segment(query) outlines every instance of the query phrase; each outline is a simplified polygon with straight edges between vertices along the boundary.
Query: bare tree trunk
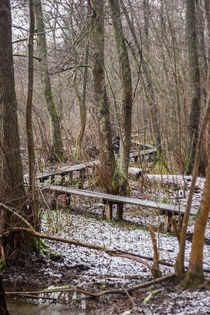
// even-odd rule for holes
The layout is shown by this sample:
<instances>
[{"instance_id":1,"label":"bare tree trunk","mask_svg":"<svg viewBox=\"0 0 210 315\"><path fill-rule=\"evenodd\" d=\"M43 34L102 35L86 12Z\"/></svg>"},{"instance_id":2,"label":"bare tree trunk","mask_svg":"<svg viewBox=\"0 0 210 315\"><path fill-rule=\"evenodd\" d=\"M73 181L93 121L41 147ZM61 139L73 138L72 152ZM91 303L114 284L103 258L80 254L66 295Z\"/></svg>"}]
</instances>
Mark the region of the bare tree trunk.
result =
<instances>
[{"instance_id":1,"label":"bare tree trunk","mask_svg":"<svg viewBox=\"0 0 210 315\"><path fill-rule=\"evenodd\" d=\"M12 50L11 19L10 2L7 0L0 1L0 102L3 111L2 120L2 133L3 169L1 181L1 196L4 201L11 204L15 204L17 208L21 208L21 206L25 196L22 167L20 152L20 143L18 126L17 115L17 105L15 89L14 74Z\"/></svg>"},{"instance_id":2,"label":"bare tree trunk","mask_svg":"<svg viewBox=\"0 0 210 315\"><path fill-rule=\"evenodd\" d=\"M208 166L206 172L206 180L199 210L196 219L193 236L191 252L190 261L188 269L185 280L183 285L187 287L196 287L201 284L204 280L203 265L203 255L204 239L205 231L207 223L210 210L210 153L208 156ZM207 65L209 65L208 70L207 96L207 109L206 113L208 122L207 133L210 133L210 60ZM207 141L210 146L210 136Z\"/></svg>"},{"instance_id":3,"label":"bare tree trunk","mask_svg":"<svg viewBox=\"0 0 210 315\"><path fill-rule=\"evenodd\" d=\"M35 198L35 164L34 141L33 135L32 114L33 92L33 50L34 28L34 14L33 1L31 0L29 2L29 8L30 24L29 31L28 54L28 89L26 109L26 129L28 149L29 171L29 183L30 205L30 213L31 217L29 221L36 229L37 224L38 210L36 206L34 198Z\"/></svg>"},{"instance_id":4,"label":"bare tree trunk","mask_svg":"<svg viewBox=\"0 0 210 315\"><path fill-rule=\"evenodd\" d=\"M188 134L187 153L185 165L185 173L188 174L192 173L195 158L196 150L196 146L198 138L199 129L200 109L200 73L198 60L197 41L197 27L195 5L195 0L187 0L187 9L186 13L187 27L188 43L189 65L190 78L192 91L192 97L190 109L188 130Z\"/></svg>"},{"instance_id":5,"label":"bare tree trunk","mask_svg":"<svg viewBox=\"0 0 210 315\"><path fill-rule=\"evenodd\" d=\"M16 208L18 212L25 216L26 214L24 205L26 196L25 194L20 149L20 143L17 116L17 105L15 89L12 49L11 17L11 16L10 0L2 0L0 3L0 103L3 109L2 128L2 140L3 166L2 176L0 180L1 185L0 190L1 201ZM7 254L15 254L22 249L24 242L24 238L22 234L16 236L12 235L8 240L3 240L1 245L6 247L5 258L7 258ZM2 209L0 209L0 234L5 231L6 228L12 226L16 223L16 220Z\"/></svg>"},{"instance_id":6,"label":"bare tree trunk","mask_svg":"<svg viewBox=\"0 0 210 315\"><path fill-rule=\"evenodd\" d=\"M45 29L43 18L42 7L41 0L34 0L34 8L35 14L36 24L38 31L38 36L40 48L41 65L42 77L42 83L46 102L49 115L50 123L51 148L51 160L63 160L63 149L61 135L59 118L58 116L56 107L54 102L51 88L51 84L50 77L48 71L47 48Z\"/></svg>"},{"instance_id":7,"label":"bare tree trunk","mask_svg":"<svg viewBox=\"0 0 210 315\"><path fill-rule=\"evenodd\" d=\"M208 42L210 43L210 5L208 0L205 0L205 7L207 23L208 35ZM209 119L207 132L206 137L207 141L206 142L206 154L209 158L210 154L210 119ZM208 62L210 59L210 44L208 46ZM210 68L208 71L208 82L210 82ZM209 62L208 63L209 65Z\"/></svg>"},{"instance_id":8,"label":"bare tree trunk","mask_svg":"<svg viewBox=\"0 0 210 315\"><path fill-rule=\"evenodd\" d=\"M140 63L142 66L143 71L146 83L146 87L148 91L148 93L146 93L146 99L148 104L151 123L151 127L154 141L157 148L159 152L159 156L161 156L162 150L160 130L158 116L157 105L155 99L155 95L152 80L151 74L148 63L145 59L143 52L141 48L135 32L134 26L131 21L123 0L120 0L131 34L133 38L136 49L137 49L140 60ZM149 48L148 35L148 25L149 21L148 10L148 2L144 0L144 8L145 30L146 42L145 44L146 48Z\"/></svg>"},{"instance_id":9,"label":"bare tree trunk","mask_svg":"<svg viewBox=\"0 0 210 315\"><path fill-rule=\"evenodd\" d=\"M206 173L206 180L200 206L196 219L193 236L192 243L191 253L190 257L190 261L185 281L185 286L196 287L201 284L204 280L203 265L203 255L204 239L205 231L208 219L208 215L210 210L210 159L209 157L208 165Z\"/></svg>"},{"instance_id":10,"label":"bare tree trunk","mask_svg":"<svg viewBox=\"0 0 210 315\"><path fill-rule=\"evenodd\" d=\"M208 86L207 100L205 112L203 120L201 126L197 143L196 148L196 153L194 163L193 173L193 177L189 194L186 208L183 220L180 238L179 251L179 252L176 259L175 269L177 278L180 279L183 277L184 273L184 260L185 246L187 229L192 199L195 187L196 179L198 172L200 160L200 152L202 145L204 141L204 137L207 125L209 129L209 124L208 124L210 116L210 63L209 63ZM205 194L205 198L207 198L206 193ZM203 218L203 211L201 215ZM207 184L207 188L208 186L210 184ZM206 204L206 201L203 203ZM202 235L201 233L201 237L202 239ZM205 222L205 218L204 221L202 222ZM208 177L208 172L207 175Z\"/></svg>"},{"instance_id":11,"label":"bare tree trunk","mask_svg":"<svg viewBox=\"0 0 210 315\"><path fill-rule=\"evenodd\" d=\"M203 12L203 8L201 4L201 1L197 0L196 1L196 7L198 20L197 24L198 42L198 50L199 62L200 74L201 96L201 109L203 109L206 103L206 99L207 95L206 85L208 73L208 65L206 53L205 36L205 13ZM208 161L208 157L206 148L207 146L207 142L206 140L205 144L202 149L201 154L202 155L199 169L199 173L203 176L205 176L205 172L207 167Z\"/></svg>"},{"instance_id":12,"label":"bare tree trunk","mask_svg":"<svg viewBox=\"0 0 210 315\"><path fill-rule=\"evenodd\" d=\"M94 47L93 55L94 61L93 77L94 83L94 95L95 101L98 111L99 122L100 128L100 151L101 171L100 175L101 181L107 192L113 192L112 182L112 178L114 174L115 168L115 160L113 148L112 143L112 134L110 118L109 107L106 90L105 81L104 56L104 13L103 2L99 0L95 0L90 2L92 10L92 27Z\"/></svg>"},{"instance_id":13,"label":"bare tree trunk","mask_svg":"<svg viewBox=\"0 0 210 315\"><path fill-rule=\"evenodd\" d=\"M113 182L113 187L119 190L120 194L126 195L128 191L127 192L128 184L127 180L128 178L128 169L130 149L131 139L131 130L132 108L132 86L131 73L128 55L120 16L120 11L119 4L118 0L109 0L110 10L111 8L111 14L118 54L120 71L121 86L122 90L121 130L120 148L119 155L118 165Z\"/></svg>"},{"instance_id":14,"label":"bare tree trunk","mask_svg":"<svg viewBox=\"0 0 210 315\"><path fill-rule=\"evenodd\" d=\"M88 79L88 70L89 50L89 38L91 29L90 28L88 35L85 51L84 62L85 66L84 71L83 82L82 93L82 97L78 94L79 105L80 111L80 129L79 133L77 137L76 146L77 146L76 151L76 159L79 160L81 159L82 155L82 145L85 133L86 123L86 94ZM90 8L88 4L87 13L87 18L88 20L88 15L90 15Z\"/></svg>"},{"instance_id":15,"label":"bare tree trunk","mask_svg":"<svg viewBox=\"0 0 210 315\"><path fill-rule=\"evenodd\" d=\"M0 314L3 315L9 315L9 313L7 309L5 298L5 296L2 284L1 277L0 278Z\"/></svg>"}]
</instances>

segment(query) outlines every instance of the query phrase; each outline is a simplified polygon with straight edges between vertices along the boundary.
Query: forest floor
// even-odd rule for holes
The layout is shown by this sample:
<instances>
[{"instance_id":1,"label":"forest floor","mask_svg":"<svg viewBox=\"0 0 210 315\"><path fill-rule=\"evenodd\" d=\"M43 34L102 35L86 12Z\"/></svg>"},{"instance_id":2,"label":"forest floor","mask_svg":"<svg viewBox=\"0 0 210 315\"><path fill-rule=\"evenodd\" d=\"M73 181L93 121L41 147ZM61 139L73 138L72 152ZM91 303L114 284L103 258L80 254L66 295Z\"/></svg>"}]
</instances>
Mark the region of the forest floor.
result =
<instances>
[{"instance_id":1,"label":"forest floor","mask_svg":"<svg viewBox=\"0 0 210 315\"><path fill-rule=\"evenodd\" d=\"M92 292L97 292L109 289L123 289L125 295L115 294L110 294L95 298L91 298L83 293L68 293L60 292L37 295L36 298L29 297L15 298L9 295L7 299L11 315L60 314L71 314L84 315L91 314L100 315L119 314L123 315L134 314L210 314L210 305L209 288L207 284L196 290L184 290L171 279L148 287L128 292L127 288L152 280L152 276L149 268L137 261L130 259L118 257L112 257L103 252L87 248L51 241L46 241L51 253L46 256L32 257L30 262L27 260L11 264L3 273L5 291L30 291L69 285L71 287ZM80 199L75 199L77 209L42 210L42 231L51 235L55 235L91 244L102 246L112 250L124 250L142 256L153 257L153 248L150 234L147 229L149 223L156 229L156 238L161 262L167 264L159 264L163 276L175 272L173 267L178 250L178 241L172 234L158 232L158 227L162 218L154 211L127 206L124 213L124 221L120 223L113 221L109 222L102 219L102 207L97 204L91 204L86 200L83 204ZM148 175L143 189L142 183L133 182L131 186L132 196L173 203L178 201L185 206L190 185L191 177L186 177L184 181L181 176L171 178L168 176ZM204 265L206 280L210 273L210 222L208 222L205 236L204 259ZM204 179L198 177L193 201L193 207L198 209L204 184ZM186 266L188 265L194 221L191 216L188 231L188 239L186 243ZM153 262L148 260L149 265ZM149 296L148 301L144 300Z\"/></svg>"}]
</instances>

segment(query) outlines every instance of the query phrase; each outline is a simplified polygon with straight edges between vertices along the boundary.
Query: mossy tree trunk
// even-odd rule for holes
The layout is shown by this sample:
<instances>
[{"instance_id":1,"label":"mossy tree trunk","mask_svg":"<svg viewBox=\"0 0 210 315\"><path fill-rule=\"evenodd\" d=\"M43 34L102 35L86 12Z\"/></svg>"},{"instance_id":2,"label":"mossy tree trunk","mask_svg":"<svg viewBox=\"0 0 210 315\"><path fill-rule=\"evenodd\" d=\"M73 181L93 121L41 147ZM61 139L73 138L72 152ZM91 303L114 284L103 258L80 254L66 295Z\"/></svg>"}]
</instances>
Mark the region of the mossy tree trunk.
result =
<instances>
[{"instance_id":1,"label":"mossy tree trunk","mask_svg":"<svg viewBox=\"0 0 210 315\"><path fill-rule=\"evenodd\" d=\"M132 85L130 65L122 27L120 9L118 0L109 0L109 4L111 11L111 15L113 26L118 55L119 60L120 76L122 93L121 100L122 105L121 108L121 115L120 146L118 163L117 168L113 182L113 187L119 191L119 193L125 195L128 191L128 169L129 159L131 140L131 130L132 108Z\"/></svg>"},{"instance_id":2,"label":"mossy tree trunk","mask_svg":"<svg viewBox=\"0 0 210 315\"><path fill-rule=\"evenodd\" d=\"M115 169L115 160L113 147L112 142L112 134L110 118L109 107L106 90L105 81L104 56L104 2L99 0L89 1L92 11L92 30L94 47L93 54L94 67L93 71L94 89L94 97L98 112L100 131L100 151L101 171L100 175L102 184L107 192L113 192L112 181Z\"/></svg>"},{"instance_id":3,"label":"mossy tree trunk","mask_svg":"<svg viewBox=\"0 0 210 315\"><path fill-rule=\"evenodd\" d=\"M43 17L42 7L41 0L34 0L34 6L36 25L38 32L38 39L39 47L41 62L41 73L43 89L49 115L50 125L51 149L51 160L63 160L63 149L61 136L60 125L59 117L57 111L54 101L51 87L51 83L49 74L48 70L47 49L46 37L45 28Z\"/></svg>"},{"instance_id":4,"label":"mossy tree trunk","mask_svg":"<svg viewBox=\"0 0 210 315\"><path fill-rule=\"evenodd\" d=\"M196 146L198 138L199 129L200 109L200 99L201 95L200 88L200 73L198 60L197 37L197 25L195 5L196 0L187 0L186 18L187 24L188 51L189 59L189 73L191 85L191 101L189 118L188 127L187 152L185 164L185 174L192 174L193 166L195 158L196 150Z\"/></svg>"},{"instance_id":5,"label":"mossy tree trunk","mask_svg":"<svg viewBox=\"0 0 210 315\"><path fill-rule=\"evenodd\" d=\"M20 152L20 143L18 126L17 115L17 105L15 89L14 74L12 50L11 18L10 3L8 0L4 0L0 2L0 103L3 111L2 118L2 140L3 166L1 182L1 196L4 201L9 204L15 204L20 207L25 197L22 166Z\"/></svg>"},{"instance_id":6,"label":"mossy tree trunk","mask_svg":"<svg viewBox=\"0 0 210 315\"><path fill-rule=\"evenodd\" d=\"M29 213L25 204L26 200L26 195L24 187L23 173L21 160L19 132L17 116L17 103L15 90L14 71L12 49L12 31L10 0L2 0L0 3L0 103L3 110L2 121L2 143L3 163L2 176L0 179L0 194L1 202L8 206L15 208L15 210L29 221L31 217L31 213ZM14 258L23 253L28 247L28 245L33 246L32 244L26 236L26 233L10 233L9 235L2 238L1 241L1 251L2 255L1 260L8 259L11 254ZM20 225L15 216L1 208L0 211L0 234L16 225Z\"/></svg>"}]
</instances>

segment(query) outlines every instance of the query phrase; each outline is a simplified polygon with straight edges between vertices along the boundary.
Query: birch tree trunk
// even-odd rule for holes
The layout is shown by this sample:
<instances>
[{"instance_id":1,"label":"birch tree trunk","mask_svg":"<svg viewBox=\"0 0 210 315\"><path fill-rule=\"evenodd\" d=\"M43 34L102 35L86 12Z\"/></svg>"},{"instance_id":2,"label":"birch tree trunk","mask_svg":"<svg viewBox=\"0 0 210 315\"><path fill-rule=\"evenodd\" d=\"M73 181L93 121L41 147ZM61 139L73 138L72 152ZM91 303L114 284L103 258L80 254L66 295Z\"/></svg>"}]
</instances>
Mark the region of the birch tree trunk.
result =
<instances>
[{"instance_id":1,"label":"birch tree trunk","mask_svg":"<svg viewBox=\"0 0 210 315\"><path fill-rule=\"evenodd\" d=\"M41 62L41 70L42 84L44 92L45 99L49 115L50 125L51 149L51 160L63 160L63 149L61 136L60 125L59 119L56 107L54 101L52 93L50 77L48 71L47 48L45 28L44 24L42 8L41 0L34 0L34 10L35 14L36 26L38 30L38 34L39 46Z\"/></svg>"}]
</instances>

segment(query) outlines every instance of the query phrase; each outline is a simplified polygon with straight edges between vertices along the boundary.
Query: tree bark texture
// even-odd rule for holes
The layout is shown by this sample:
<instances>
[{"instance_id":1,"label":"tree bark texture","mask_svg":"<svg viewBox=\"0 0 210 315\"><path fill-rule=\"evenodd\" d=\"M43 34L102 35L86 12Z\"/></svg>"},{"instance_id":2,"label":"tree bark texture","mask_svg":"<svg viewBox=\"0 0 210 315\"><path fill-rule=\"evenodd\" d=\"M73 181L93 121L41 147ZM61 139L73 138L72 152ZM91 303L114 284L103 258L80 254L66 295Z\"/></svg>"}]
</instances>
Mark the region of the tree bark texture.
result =
<instances>
[{"instance_id":1,"label":"tree bark texture","mask_svg":"<svg viewBox=\"0 0 210 315\"><path fill-rule=\"evenodd\" d=\"M8 312L6 304L5 299L4 289L3 289L1 277L0 278L0 314L3 315L9 315L9 312Z\"/></svg>"},{"instance_id":2,"label":"tree bark texture","mask_svg":"<svg viewBox=\"0 0 210 315\"><path fill-rule=\"evenodd\" d=\"M196 148L196 153L194 162L193 173L192 181L189 194L185 212L183 220L181 232L180 237L179 252L176 259L175 268L177 278L180 279L183 277L184 273L184 264L185 248L187 229L190 212L192 201L193 194L194 194L196 179L198 172L200 161L201 156L200 155L201 148L204 141L204 137L206 129L210 127L209 121L210 119L210 61L208 64L209 68L208 73L208 79L207 96L206 107L203 119L201 126L197 143Z\"/></svg>"},{"instance_id":3,"label":"tree bark texture","mask_svg":"<svg viewBox=\"0 0 210 315\"><path fill-rule=\"evenodd\" d=\"M77 146L76 151L76 158L77 160L81 160L82 154L82 146L85 133L86 125L87 114L86 103L86 95L88 79L88 68L87 68L89 57L89 34L88 36L85 51L84 61L85 65L84 72L83 81L82 92L82 96L81 98L79 94L78 96L79 100L80 118L80 129L79 133L77 137L76 146ZM90 14L89 6L87 10L87 15Z\"/></svg>"},{"instance_id":4,"label":"tree bark texture","mask_svg":"<svg viewBox=\"0 0 210 315\"><path fill-rule=\"evenodd\" d=\"M188 174L192 173L195 158L196 150L196 146L198 138L199 129L200 109L200 99L201 95L200 88L200 74L198 58L197 39L197 26L195 4L195 0L187 0L187 7L186 14L187 28L188 44L189 66L189 71L191 86L191 101L189 117L188 128L188 132L187 153L185 165L185 173Z\"/></svg>"},{"instance_id":5,"label":"tree bark texture","mask_svg":"<svg viewBox=\"0 0 210 315\"><path fill-rule=\"evenodd\" d=\"M14 74L12 50L11 18L10 1L6 0L2 0L0 3L0 103L3 111L2 120L2 139L3 161L3 168L1 182L1 197L6 203L15 204L16 208L20 207L23 201L23 197L25 196L20 151L20 144L17 115L17 105L15 89Z\"/></svg>"},{"instance_id":6,"label":"tree bark texture","mask_svg":"<svg viewBox=\"0 0 210 315\"><path fill-rule=\"evenodd\" d=\"M146 94L146 98L148 105L151 123L151 126L153 138L156 146L159 152L160 156L162 152L161 138L159 122L158 116L157 105L155 100L155 96L152 79L151 74L148 63L145 59L143 52L138 41L134 26L131 21L127 10L123 0L120 0L121 5L123 9L127 22L129 28L134 41L135 46L139 56L141 66L142 64L143 73L146 82L145 84ZM149 29L148 22L149 24L148 9L148 2L144 0L144 14L145 26L144 28L146 40L146 48L149 49L149 44L148 35Z\"/></svg>"},{"instance_id":7,"label":"tree bark texture","mask_svg":"<svg viewBox=\"0 0 210 315\"><path fill-rule=\"evenodd\" d=\"M37 224L38 210L36 206L35 199L35 154L34 149L33 126L32 121L33 87L33 52L34 28L35 24L34 17L34 12L33 1L29 0L29 9L30 25L29 29L28 52L28 88L26 108L26 128L27 140L28 150L29 172L29 184L30 204L30 208L29 212L30 218L29 220L33 225L36 229Z\"/></svg>"},{"instance_id":8,"label":"tree bark texture","mask_svg":"<svg viewBox=\"0 0 210 315\"><path fill-rule=\"evenodd\" d=\"M103 1L97 0L89 1L92 9L92 28L94 47L93 55L94 61L93 77L94 83L94 93L95 103L97 107L98 111L99 122L100 130L100 155L101 167L101 171L100 175L102 184L108 193L113 193L112 178L114 174L115 168L115 160L113 147L112 142L112 133L111 126L109 109L109 105L107 97L105 80L104 57L104 14Z\"/></svg>"},{"instance_id":9,"label":"tree bark texture","mask_svg":"<svg viewBox=\"0 0 210 315\"><path fill-rule=\"evenodd\" d=\"M0 3L0 103L3 110L2 125L2 141L3 163L2 177L0 179L0 198L3 203L16 208L17 211L25 216L25 205L24 205L26 197L24 187L23 175L20 151L20 144L17 114L17 105L15 89L12 49L11 13L10 2L9 0L2 0ZM8 240L2 240L1 245L4 250L3 260L7 258L11 253L16 255L21 246L24 241L22 235L15 237L12 235ZM3 208L0 208L0 233L4 232L7 228L15 225L17 221L12 215L4 212Z\"/></svg>"},{"instance_id":10,"label":"tree bark texture","mask_svg":"<svg viewBox=\"0 0 210 315\"><path fill-rule=\"evenodd\" d=\"M208 37L209 42L208 49L208 84L210 84L210 61L209 63L210 57L210 4L208 0L205 0L205 7L207 23ZM207 139L206 150L208 158L210 155L210 118L209 116L208 128L206 137Z\"/></svg>"},{"instance_id":11,"label":"tree bark texture","mask_svg":"<svg viewBox=\"0 0 210 315\"><path fill-rule=\"evenodd\" d=\"M48 69L47 50L47 46L45 30L42 8L41 0L34 0L34 10L35 14L36 26L38 30L38 35L39 47L41 62L41 73L43 89L49 115L50 125L51 149L51 160L56 160L63 159L63 149L61 135L59 118L52 94L51 83L49 74Z\"/></svg>"},{"instance_id":12,"label":"tree bark texture","mask_svg":"<svg viewBox=\"0 0 210 315\"><path fill-rule=\"evenodd\" d=\"M189 267L187 273L185 283L188 286L197 286L204 281L203 264L203 253L204 241L205 229L207 224L209 211L210 211L210 157L208 160L208 165L206 173L206 180L200 206L196 219L193 236Z\"/></svg>"},{"instance_id":13,"label":"tree bark texture","mask_svg":"<svg viewBox=\"0 0 210 315\"><path fill-rule=\"evenodd\" d=\"M122 94L121 101L122 105L121 112L121 133L119 157L118 164L118 168L115 175L115 180L113 183L119 191L123 195L127 194L127 187L129 156L130 152L131 138L131 130L132 108L132 85L130 65L122 27L120 9L118 0L109 0L109 3L111 11L111 15L118 54L120 71L120 75Z\"/></svg>"}]
</instances>

